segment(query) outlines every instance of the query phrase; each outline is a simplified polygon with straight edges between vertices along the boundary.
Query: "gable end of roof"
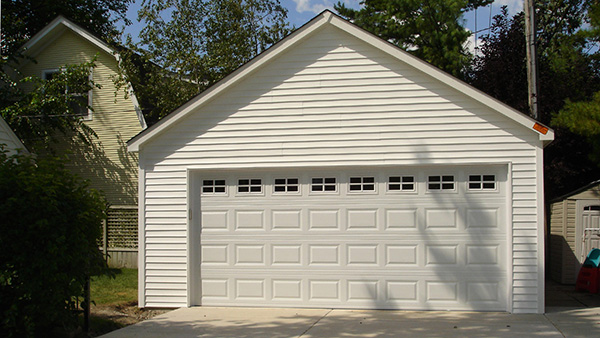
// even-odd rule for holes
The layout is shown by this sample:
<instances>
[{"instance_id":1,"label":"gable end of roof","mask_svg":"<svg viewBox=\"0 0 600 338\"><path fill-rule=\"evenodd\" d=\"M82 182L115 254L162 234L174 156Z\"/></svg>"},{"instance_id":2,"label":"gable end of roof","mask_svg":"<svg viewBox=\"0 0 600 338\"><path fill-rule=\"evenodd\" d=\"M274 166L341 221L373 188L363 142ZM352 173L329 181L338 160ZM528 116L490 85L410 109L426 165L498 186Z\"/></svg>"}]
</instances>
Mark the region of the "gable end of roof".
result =
<instances>
[{"instance_id":1,"label":"gable end of roof","mask_svg":"<svg viewBox=\"0 0 600 338\"><path fill-rule=\"evenodd\" d=\"M247 63L205 91L201 93L149 128L143 131L127 142L129 151L137 152L143 144L170 127L199 107L243 79L255 70L293 46L297 44L326 24L330 24L422 72L445 83L475 100L487 106L537 134L544 147L554 139L554 131L526 115L475 88L411 54L342 18L328 10L325 10L300 28Z\"/></svg>"}]
</instances>

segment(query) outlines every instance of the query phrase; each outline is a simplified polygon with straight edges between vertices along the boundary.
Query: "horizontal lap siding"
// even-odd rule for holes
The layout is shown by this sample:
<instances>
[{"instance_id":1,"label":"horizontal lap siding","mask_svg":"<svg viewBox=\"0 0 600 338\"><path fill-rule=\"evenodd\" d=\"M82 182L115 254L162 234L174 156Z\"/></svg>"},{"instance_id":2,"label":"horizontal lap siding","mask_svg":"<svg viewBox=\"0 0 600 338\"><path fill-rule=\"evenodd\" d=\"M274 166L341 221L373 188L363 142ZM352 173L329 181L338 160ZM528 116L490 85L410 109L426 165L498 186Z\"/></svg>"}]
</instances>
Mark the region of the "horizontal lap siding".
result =
<instances>
[{"instance_id":1,"label":"horizontal lap siding","mask_svg":"<svg viewBox=\"0 0 600 338\"><path fill-rule=\"evenodd\" d=\"M18 142L15 142L16 137L8 125L4 125L3 122L0 126L0 145L6 146L2 149L8 152L7 155L12 155L17 153L17 149L24 150L24 146Z\"/></svg>"},{"instance_id":2,"label":"horizontal lap siding","mask_svg":"<svg viewBox=\"0 0 600 338\"><path fill-rule=\"evenodd\" d=\"M172 170L159 172L146 171L144 216L145 220L144 230L145 252L145 288L144 293L146 307L178 307L186 305L187 293L187 218L187 207L186 190L187 178L185 170L176 170Z\"/></svg>"},{"instance_id":3,"label":"horizontal lap siding","mask_svg":"<svg viewBox=\"0 0 600 338\"><path fill-rule=\"evenodd\" d=\"M538 238L536 181L536 138L531 132L440 82L419 72L333 28L325 28L243 80L141 148L142 164L146 171L146 256L165 254L165 259L176 260L174 265L160 264L158 257L145 262L154 277L172 278L184 268L186 224L187 169L210 169L343 166L398 166L432 164L446 165L453 164L511 163L513 239L512 271L515 312L537 312L538 284ZM146 306L158 306L165 302L186 306L186 300L179 290L185 279L184 273L174 287L159 278L146 279ZM148 291L159 286L164 292L161 297Z\"/></svg>"},{"instance_id":4,"label":"horizontal lap siding","mask_svg":"<svg viewBox=\"0 0 600 338\"><path fill-rule=\"evenodd\" d=\"M92 71L94 83L102 87L92 89L92 119L84 123L95 131L98 137L95 141L97 151L92 155L85 149L83 154L74 152L69 169L85 179L89 179L92 187L103 191L108 201L114 205L137 205L137 154L127 152L126 142L142 130L135 108L130 98L124 98L121 92L115 95L115 87L113 79L118 73L118 66L115 57L104 52L80 36L67 29L59 38L51 42L39 55L35 56L37 63L28 63L22 70L25 75L31 75L42 77L42 70L57 69L69 64L78 64L91 61L97 54L96 66ZM76 140L74 145L67 141L58 146L62 149L71 150L81 141Z\"/></svg>"},{"instance_id":5,"label":"horizontal lap siding","mask_svg":"<svg viewBox=\"0 0 600 338\"><path fill-rule=\"evenodd\" d=\"M576 277L580 264L578 260L582 258L576 256L577 251L576 248L577 235L576 237L577 228L576 224L577 212L577 204L576 200L568 199L563 202L566 203L566 224L564 237L566 242L564 243L563 250L563 283L568 284L574 284L576 281Z\"/></svg>"},{"instance_id":6,"label":"horizontal lap siding","mask_svg":"<svg viewBox=\"0 0 600 338\"><path fill-rule=\"evenodd\" d=\"M564 274L563 257L563 252L565 244L564 229L564 219L566 215L564 213L564 201L552 203L550 207L551 212L550 219L550 246L549 250L550 258L550 273L552 280L563 283Z\"/></svg>"}]
</instances>

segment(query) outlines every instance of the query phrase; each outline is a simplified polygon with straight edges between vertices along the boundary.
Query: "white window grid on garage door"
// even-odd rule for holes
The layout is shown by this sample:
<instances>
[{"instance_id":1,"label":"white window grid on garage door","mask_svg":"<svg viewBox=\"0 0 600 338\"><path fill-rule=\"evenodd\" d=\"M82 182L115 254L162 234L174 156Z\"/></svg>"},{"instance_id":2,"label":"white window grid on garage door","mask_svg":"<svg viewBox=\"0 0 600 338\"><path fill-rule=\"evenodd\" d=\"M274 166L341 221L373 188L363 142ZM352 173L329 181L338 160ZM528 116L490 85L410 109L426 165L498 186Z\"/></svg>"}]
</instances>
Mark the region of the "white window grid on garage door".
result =
<instances>
[{"instance_id":1,"label":"white window grid on garage door","mask_svg":"<svg viewBox=\"0 0 600 338\"><path fill-rule=\"evenodd\" d=\"M424 175L424 180L419 181L415 178L419 176L400 173L382 176L373 176L347 175L344 180L332 175L324 175L311 176L305 181L293 175L288 177L283 175L261 178L243 178L219 176L208 179L203 179L201 190L202 194L227 194L227 184L237 184L233 190L240 194L250 194L254 193L261 194L270 187L273 194L289 194L296 195L302 192L302 186L308 186L309 193L336 193L345 187L347 193L366 193L371 194L377 191L379 186L385 186L384 192L393 193L407 193L418 192L417 186L421 185L429 192L457 192L457 187L461 186L464 191L496 191L496 175L482 170L485 173L468 174L468 179L462 182L458 181L455 175L434 174Z\"/></svg>"},{"instance_id":2,"label":"white window grid on garage door","mask_svg":"<svg viewBox=\"0 0 600 338\"><path fill-rule=\"evenodd\" d=\"M201 267L198 274L203 305L296 306L371 308L506 310L507 298L506 228L505 171L496 167L415 170L343 171L332 172L297 170L201 173L202 180L226 180L228 194L203 194L200 199L202 204ZM262 180L262 195L236 194L236 182L249 177ZM454 176L454 189L450 191L428 190L429 177L436 176ZM326 184L325 178L335 178L335 191L312 191L312 184ZM374 190L351 191L350 184L369 185L371 180L373 176ZM275 191L277 186L297 186L299 191ZM490 184L491 174L495 179L494 189L483 190L483 182ZM391 184L406 184L404 191L389 190ZM461 237L462 232L468 233L472 237ZM482 183L478 189L471 183Z\"/></svg>"}]
</instances>

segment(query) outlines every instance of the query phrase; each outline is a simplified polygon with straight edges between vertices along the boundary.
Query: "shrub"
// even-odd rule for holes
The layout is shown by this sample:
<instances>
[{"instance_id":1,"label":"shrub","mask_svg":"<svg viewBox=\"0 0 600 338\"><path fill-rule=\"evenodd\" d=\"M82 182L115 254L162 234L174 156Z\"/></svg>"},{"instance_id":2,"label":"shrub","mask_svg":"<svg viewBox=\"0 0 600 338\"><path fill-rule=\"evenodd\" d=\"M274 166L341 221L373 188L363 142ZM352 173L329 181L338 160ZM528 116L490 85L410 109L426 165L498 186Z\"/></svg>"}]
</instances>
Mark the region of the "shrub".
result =
<instances>
[{"instance_id":1,"label":"shrub","mask_svg":"<svg viewBox=\"0 0 600 338\"><path fill-rule=\"evenodd\" d=\"M84 282L88 276L98 274L107 268L97 244L102 234L101 221L105 216L106 204L98 192L88 189L87 185L64 168L64 160L51 158L37 160L22 154L7 156L0 146L0 316L0 332L9 336L48 336L57 330L75 325L77 320L77 297L82 296Z\"/></svg>"}]
</instances>

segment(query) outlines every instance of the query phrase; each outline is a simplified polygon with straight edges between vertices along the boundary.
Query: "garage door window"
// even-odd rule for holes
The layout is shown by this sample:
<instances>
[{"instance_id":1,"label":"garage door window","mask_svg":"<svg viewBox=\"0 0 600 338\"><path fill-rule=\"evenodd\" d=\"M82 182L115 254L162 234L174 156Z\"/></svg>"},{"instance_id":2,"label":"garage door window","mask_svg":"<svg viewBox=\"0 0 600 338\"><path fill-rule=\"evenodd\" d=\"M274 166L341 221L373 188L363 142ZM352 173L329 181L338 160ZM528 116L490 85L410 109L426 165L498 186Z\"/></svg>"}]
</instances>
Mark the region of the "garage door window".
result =
<instances>
[{"instance_id":1,"label":"garage door window","mask_svg":"<svg viewBox=\"0 0 600 338\"><path fill-rule=\"evenodd\" d=\"M238 182L238 187L237 189L238 193L243 193L241 194L250 193L262 193L262 180L260 179L239 179Z\"/></svg>"},{"instance_id":2,"label":"garage door window","mask_svg":"<svg viewBox=\"0 0 600 338\"><path fill-rule=\"evenodd\" d=\"M299 182L298 178L276 178L274 181L274 193L298 193L299 191Z\"/></svg>"},{"instance_id":3,"label":"garage door window","mask_svg":"<svg viewBox=\"0 0 600 338\"><path fill-rule=\"evenodd\" d=\"M453 175L441 175L439 176L428 176L428 190L433 191L455 191L455 180Z\"/></svg>"},{"instance_id":4,"label":"garage door window","mask_svg":"<svg viewBox=\"0 0 600 338\"><path fill-rule=\"evenodd\" d=\"M374 192L375 190L375 182L374 177L350 177L349 190L351 192Z\"/></svg>"},{"instance_id":5,"label":"garage door window","mask_svg":"<svg viewBox=\"0 0 600 338\"><path fill-rule=\"evenodd\" d=\"M337 191L337 187L336 178L334 177L318 177L316 178L312 178L311 185L311 192L335 192Z\"/></svg>"},{"instance_id":6,"label":"garage door window","mask_svg":"<svg viewBox=\"0 0 600 338\"><path fill-rule=\"evenodd\" d=\"M412 192L416 191L415 180L414 176L390 176L388 182L388 192Z\"/></svg>"},{"instance_id":7,"label":"garage door window","mask_svg":"<svg viewBox=\"0 0 600 338\"><path fill-rule=\"evenodd\" d=\"M225 194L226 192L226 181L224 180L203 180L202 189L202 193L205 194Z\"/></svg>"},{"instance_id":8,"label":"garage door window","mask_svg":"<svg viewBox=\"0 0 600 338\"><path fill-rule=\"evenodd\" d=\"M496 190L496 180L495 175L469 175L469 179L468 186L469 190L484 190L488 191L491 190Z\"/></svg>"}]
</instances>

